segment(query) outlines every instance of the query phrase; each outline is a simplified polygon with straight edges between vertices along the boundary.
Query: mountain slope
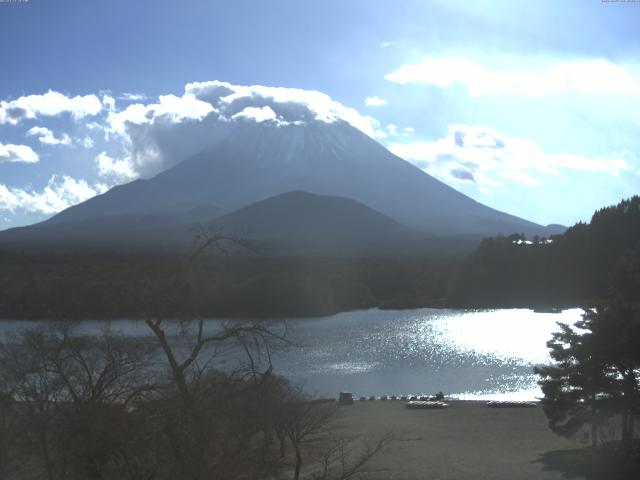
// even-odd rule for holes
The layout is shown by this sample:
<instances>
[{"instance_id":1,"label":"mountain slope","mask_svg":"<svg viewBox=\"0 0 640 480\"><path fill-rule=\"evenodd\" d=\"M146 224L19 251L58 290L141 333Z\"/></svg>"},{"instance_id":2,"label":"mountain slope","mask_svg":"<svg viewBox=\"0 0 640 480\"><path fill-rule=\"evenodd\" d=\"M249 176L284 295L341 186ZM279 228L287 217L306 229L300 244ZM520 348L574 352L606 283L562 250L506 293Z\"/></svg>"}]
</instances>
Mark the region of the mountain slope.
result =
<instances>
[{"instance_id":1,"label":"mountain slope","mask_svg":"<svg viewBox=\"0 0 640 480\"><path fill-rule=\"evenodd\" d=\"M401 223L434 235L457 235L461 234L490 235L501 233L523 232L527 234L549 234L544 227L487 207L467 197L391 153L378 143L345 122L326 123L316 121L303 125L279 126L240 121L236 128L223 139L196 155L150 179L131 182L64 211L52 218L47 223L76 221L107 215L134 214L159 214L180 205L215 204L229 212L272 196L295 190L302 190L323 195L341 196L358 201Z\"/></svg>"}]
</instances>

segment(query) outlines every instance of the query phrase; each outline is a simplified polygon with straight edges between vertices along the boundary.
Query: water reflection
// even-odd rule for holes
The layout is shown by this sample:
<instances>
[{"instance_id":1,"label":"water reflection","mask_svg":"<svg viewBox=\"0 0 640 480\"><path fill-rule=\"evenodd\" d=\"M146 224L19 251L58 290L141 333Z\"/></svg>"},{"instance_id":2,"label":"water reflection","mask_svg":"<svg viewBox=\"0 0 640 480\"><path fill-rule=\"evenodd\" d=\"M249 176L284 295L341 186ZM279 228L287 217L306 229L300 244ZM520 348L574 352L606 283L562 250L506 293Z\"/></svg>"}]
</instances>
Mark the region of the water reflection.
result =
<instances>
[{"instance_id":1,"label":"water reflection","mask_svg":"<svg viewBox=\"0 0 640 480\"><path fill-rule=\"evenodd\" d=\"M443 392L464 399L533 399L541 394L532 371L534 365L549 361L546 343L557 328L556 322L573 323L580 319L581 310L575 309L556 314L535 312L523 309L471 311L432 309L419 309L400 311L373 310L344 313L332 316L312 319L294 319L287 323L291 339L304 346L282 353L273 360L277 371L304 385L311 394L335 396L339 390L348 390L360 395L372 395ZM149 331L142 321L121 320L109 323L112 329L134 337L147 336ZM42 324L38 323L1 321L0 332L7 333ZM105 322L85 321L79 323L79 331L86 333L99 333ZM214 329L220 324L212 319L207 328Z\"/></svg>"},{"instance_id":2,"label":"water reflection","mask_svg":"<svg viewBox=\"0 0 640 480\"><path fill-rule=\"evenodd\" d=\"M306 385L307 389L320 394L334 395L339 390L349 390L361 395L445 392L464 399L490 398L495 399L533 399L541 394L532 370L534 365L550 361L546 344L557 327L556 322L575 323L580 317L580 309L568 310L558 314L535 312L521 309L509 310L471 311L420 309L408 311L379 311L351 312L319 319L299 320L292 324L291 331L296 341L305 345L303 349L291 351L277 361L278 370Z\"/></svg>"}]
</instances>

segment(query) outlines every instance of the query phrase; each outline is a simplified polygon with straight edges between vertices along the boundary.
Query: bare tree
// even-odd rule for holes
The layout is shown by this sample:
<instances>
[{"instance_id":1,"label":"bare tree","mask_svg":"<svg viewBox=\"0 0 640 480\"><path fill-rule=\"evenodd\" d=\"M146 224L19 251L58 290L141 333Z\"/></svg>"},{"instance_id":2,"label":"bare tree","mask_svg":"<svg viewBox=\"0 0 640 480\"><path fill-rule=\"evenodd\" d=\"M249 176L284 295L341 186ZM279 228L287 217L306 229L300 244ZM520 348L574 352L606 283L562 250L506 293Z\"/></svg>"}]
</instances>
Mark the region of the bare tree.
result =
<instances>
[{"instance_id":1,"label":"bare tree","mask_svg":"<svg viewBox=\"0 0 640 480\"><path fill-rule=\"evenodd\" d=\"M285 324L275 326L263 321L242 321L207 323L196 311L177 321L170 319L167 314L189 288L188 275L198 260L211 250L224 256L239 249L256 250L244 239L216 233L206 233L198 237L192 250L171 281L155 293L157 300L150 303L155 306L144 320L158 342L167 362L172 385L175 389L177 404L173 402L165 412L165 424L163 432L183 478L199 479L228 476L251 451L251 443L257 431L261 431L266 440L271 429L266 423L256 399L264 394L272 376L271 354L273 349L288 345ZM223 372L217 368L220 357L231 358L233 365L231 371ZM248 463L266 465L263 452ZM179 336L170 331L177 328Z\"/></svg>"},{"instance_id":2,"label":"bare tree","mask_svg":"<svg viewBox=\"0 0 640 480\"><path fill-rule=\"evenodd\" d=\"M329 442L320 452L320 458L316 466L315 470L310 477L313 480L347 480L356 477L367 463L392 441L394 437L394 433L388 433L372 443L368 443L359 438L350 439L338 436L331 436Z\"/></svg>"},{"instance_id":3,"label":"bare tree","mask_svg":"<svg viewBox=\"0 0 640 480\"><path fill-rule=\"evenodd\" d=\"M5 392L0 392L0 480L8 480L18 469L17 437L20 433L15 420L16 410L16 403L12 395Z\"/></svg>"},{"instance_id":4,"label":"bare tree","mask_svg":"<svg viewBox=\"0 0 640 480\"><path fill-rule=\"evenodd\" d=\"M295 453L295 459L293 471L293 480L301 479L305 463L309 468L305 478L316 480L346 480L352 478L361 471L365 464L381 451L393 438L394 434L388 433L371 444L358 437L346 438L335 433L338 408L335 403L326 403L306 399L300 390L292 388L287 399L281 406L284 412L275 428L283 430Z\"/></svg>"},{"instance_id":5,"label":"bare tree","mask_svg":"<svg viewBox=\"0 0 640 480\"><path fill-rule=\"evenodd\" d=\"M32 471L42 470L43 476L51 480L62 478L105 478L104 473L111 472L118 478L134 478L123 474L120 467L129 461L130 444L136 441L129 426L135 421L129 413L134 402L153 388L151 368L152 348L133 344L129 340L106 332L99 336L86 336L72 335L70 326L59 324L46 330L28 331L12 337L0 346L0 374L2 382L18 405L14 410L22 427L29 433L25 435L26 463Z\"/></svg>"},{"instance_id":6,"label":"bare tree","mask_svg":"<svg viewBox=\"0 0 640 480\"><path fill-rule=\"evenodd\" d=\"M286 425L287 437L291 443L295 453L295 464L293 478L299 480L303 462L302 447L304 442L311 437L326 433L329 429L330 423L335 413L334 405L330 405L306 401L285 405L289 410L286 421Z\"/></svg>"},{"instance_id":7,"label":"bare tree","mask_svg":"<svg viewBox=\"0 0 640 480\"><path fill-rule=\"evenodd\" d=\"M44 477L50 480L59 478L56 457L52 451L52 438L56 413L55 402L61 396L62 382L52 374L41 355L42 332L28 332L23 334L10 336L0 347L0 382L12 398L20 403L19 415L21 424L28 432L25 441L26 445L24 462L32 463L35 470L42 470Z\"/></svg>"}]
</instances>

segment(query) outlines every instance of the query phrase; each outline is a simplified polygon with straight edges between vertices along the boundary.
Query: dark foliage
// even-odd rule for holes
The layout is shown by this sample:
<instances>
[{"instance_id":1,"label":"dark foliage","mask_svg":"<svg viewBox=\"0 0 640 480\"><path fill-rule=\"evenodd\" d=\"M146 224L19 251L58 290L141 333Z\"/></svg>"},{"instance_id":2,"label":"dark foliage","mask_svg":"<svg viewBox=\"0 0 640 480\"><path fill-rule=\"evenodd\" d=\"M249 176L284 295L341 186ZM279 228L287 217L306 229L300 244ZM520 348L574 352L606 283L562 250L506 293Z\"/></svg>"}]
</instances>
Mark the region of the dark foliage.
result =
<instances>
[{"instance_id":1,"label":"dark foliage","mask_svg":"<svg viewBox=\"0 0 640 480\"><path fill-rule=\"evenodd\" d=\"M548 239L535 237L526 244L524 236L517 234L511 236L485 239L474 253L467 259L454 283L449 302L454 306L493 307L556 307L582 305L593 299L609 297L614 292L630 301L640 301L640 197L635 196L614 206L601 209L594 214L589 224L580 223L568 229L566 233Z\"/></svg>"},{"instance_id":2,"label":"dark foliage","mask_svg":"<svg viewBox=\"0 0 640 480\"><path fill-rule=\"evenodd\" d=\"M247 317L277 317L322 315L348 310L377 307L390 308L408 308L443 305L457 265L456 260L437 260L428 258L276 258L265 256L224 257L208 255L197 260L166 314L177 317L196 312L202 316ZM97 253L59 254L28 252L0 252L0 318L29 319L143 318L155 300L155 292L183 259L178 255Z\"/></svg>"},{"instance_id":3,"label":"dark foliage","mask_svg":"<svg viewBox=\"0 0 640 480\"><path fill-rule=\"evenodd\" d=\"M582 320L572 326L560 324L561 328L548 343L555 364L536 368L544 395L542 402L550 427L555 433L566 436L575 436L586 426L590 427L590 437L593 447L599 447L600 451L593 451L605 463L619 466L614 471L640 473L640 450L637 441L637 420L640 414L640 305L614 299L585 310ZM624 476L619 478L637 478L634 476Z\"/></svg>"}]
</instances>

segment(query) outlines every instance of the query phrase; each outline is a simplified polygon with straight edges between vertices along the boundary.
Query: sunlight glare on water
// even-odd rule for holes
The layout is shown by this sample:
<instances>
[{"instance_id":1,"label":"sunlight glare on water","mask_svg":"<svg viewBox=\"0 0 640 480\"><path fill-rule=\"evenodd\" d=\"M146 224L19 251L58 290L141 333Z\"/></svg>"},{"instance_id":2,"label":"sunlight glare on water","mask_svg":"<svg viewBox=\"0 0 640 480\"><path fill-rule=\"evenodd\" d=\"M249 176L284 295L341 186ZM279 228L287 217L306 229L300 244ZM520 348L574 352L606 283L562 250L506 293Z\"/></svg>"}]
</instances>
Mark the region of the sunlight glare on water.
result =
<instances>
[{"instance_id":1,"label":"sunlight glare on water","mask_svg":"<svg viewBox=\"0 0 640 480\"><path fill-rule=\"evenodd\" d=\"M533 365L552 361L545 347L553 332L558 330L557 321L573 324L581 318L582 309L573 309L562 312L560 319L557 313L540 313L530 310L511 309L503 310L462 312L458 314L432 318L436 332L437 340L449 345L461 353L465 352L490 356L503 361L514 361Z\"/></svg>"},{"instance_id":2,"label":"sunlight glare on water","mask_svg":"<svg viewBox=\"0 0 640 480\"><path fill-rule=\"evenodd\" d=\"M284 375L301 382L313 393L332 395L338 390L353 391L363 395L414 393L434 393L440 390L458 398L473 399L534 399L541 395L533 369L534 365L551 362L546 343L557 328L557 322L574 323L581 318L581 309L573 309L558 313L541 313L523 309L469 311L441 309L418 309L399 311L373 310L343 313L328 317L292 321L289 327L294 339L304 347L300 350L293 350L277 360L278 368Z\"/></svg>"},{"instance_id":3,"label":"sunlight glare on water","mask_svg":"<svg viewBox=\"0 0 640 480\"><path fill-rule=\"evenodd\" d=\"M541 395L533 369L534 365L551 362L546 343L557 328L557 322L573 324L581 318L581 309L566 310L560 313L541 313L523 309L483 310L421 309L409 310L373 310L346 312L321 318L289 319L288 326L289 337L302 348L293 348L273 358L275 371L301 384L312 395L334 395L342 389L364 395L384 395L408 393L433 393L441 391L458 398L473 399L534 399ZM133 320L119 320L108 323L113 330L135 338L149 336L149 331L144 322ZM0 323L0 334L14 332L47 323L4 321ZM100 333L106 323L97 321L83 321L76 324L78 333ZM212 319L205 329L216 329L220 322Z\"/></svg>"}]
</instances>

